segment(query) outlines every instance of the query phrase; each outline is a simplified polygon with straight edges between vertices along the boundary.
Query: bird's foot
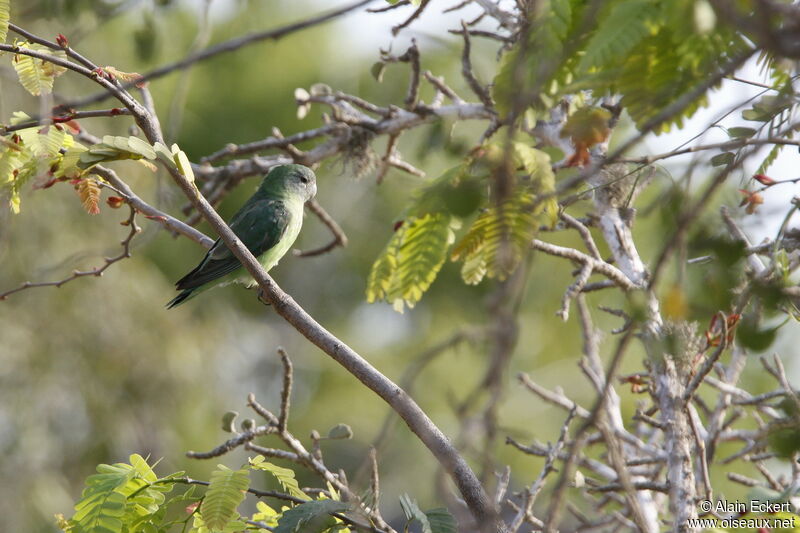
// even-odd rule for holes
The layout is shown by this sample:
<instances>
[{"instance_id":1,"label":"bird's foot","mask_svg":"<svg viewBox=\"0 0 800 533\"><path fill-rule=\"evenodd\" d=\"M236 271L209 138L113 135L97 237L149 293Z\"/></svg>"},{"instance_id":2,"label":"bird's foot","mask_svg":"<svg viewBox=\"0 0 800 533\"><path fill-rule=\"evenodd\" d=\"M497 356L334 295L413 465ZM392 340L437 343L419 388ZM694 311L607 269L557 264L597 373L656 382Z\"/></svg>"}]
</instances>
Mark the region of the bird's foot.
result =
<instances>
[{"instance_id":1,"label":"bird's foot","mask_svg":"<svg viewBox=\"0 0 800 533\"><path fill-rule=\"evenodd\" d=\"M263 290L264 289L259 288L257 292L258 296L258 300L263 304L267 306L271 306L271 304L266 298L266 296Z\"/></svg>"}]
</instances>

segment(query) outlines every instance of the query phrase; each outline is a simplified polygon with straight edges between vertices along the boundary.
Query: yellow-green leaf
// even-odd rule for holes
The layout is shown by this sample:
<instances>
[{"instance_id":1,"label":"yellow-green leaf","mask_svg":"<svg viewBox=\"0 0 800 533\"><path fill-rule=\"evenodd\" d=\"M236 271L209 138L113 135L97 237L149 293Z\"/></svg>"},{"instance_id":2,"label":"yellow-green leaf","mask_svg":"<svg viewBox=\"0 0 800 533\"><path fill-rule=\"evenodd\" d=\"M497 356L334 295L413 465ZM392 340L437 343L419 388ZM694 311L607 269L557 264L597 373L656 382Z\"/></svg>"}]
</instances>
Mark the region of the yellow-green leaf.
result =
<instances>
[{"instance_id":1,"label":"yellow-green leaf","mask_svg":"<svg viewBox=\"0 0 800 533\"><path fill-rule=\"evenodd\" d=\"M300 488L295 476L295 472L290 469L281 467L273 464L265 460L264 456L260 455L249 460L250 466L262 471L270 473L290 495L298 498L307 499L308 497Z\"/></svg>"},{"instance_id":2,"label":"yellow-green leaf","mask_svg":"<svg viewBox=\"0 0 800 533\"><path fill-rule=\"evenodd\" d=\"M178 169L187 179L189 181L193 183L195 179L191 165L190 161L186 155L182 150L178 150L174 155L174 160L176 165Z\"/></svg>"},{"instance_id":3,"label":"yellow-green leaf","mask_svg":"<svg viewBox=\"0 0 800 533\"><path fill-rule=\"evenodd\" d=\"M453 248L451 259L455 261L463 261L462 277L466 283L477 284L486 276L501 280L505 279L516 270L538 229L541 216L544 210L542 204L537 205L535 197L530 193L522 193L512 197L501 204L489 207L475 220L469 230Z\"/></svg>"},{"instance_id":4,"label":"yellow-green leaf","mask_svg":"<svg viewBox=\"0 0 800 533\"><path fill-rule=\"evenodd\" d=\"M210 530L223 530L237 515L238 506L244 499L246 491L249 487L250 481L248 470L244 469L233 471L222 465L218 465L218 469L212 473L209 487L200 509L203 521Z\"/></svg>"},{"instance_id":5,"label":"yellow-green leaf","mask_svg":"<svg viewBox=\"0 0 800 533\"><path fill-rule=\"evenodd\" d=\"M0 42L4 43L6 38L9 24L10 16L10 0L0 0Z\"/></svg>"},{"instance_id":6,"label":"yellow-green leaf","mask_svg":"<svg viewBox=\"0 0 800 533\"><path fill-rule=\"evenodd\" d=\"M369 301L382 299L392 303L396 310L402 311L404 306L413 307L431 285L446 259L447 251L455 238L451 227L452 217L444 213L429 213L419 217L410 217L395 233L383 253L374 264L368 282L367 296Z\"/></svg>"},{"instance_id":7,"label":"yellow-green leaf","mask_svg":"<svg viewBox=\"0 0 800 533\"><path fill-rule=\"evenodd\" d=\"M52 92L54 79L65 71L64 67L55 64L45 60L18 53L14 57L12 63L18 75L20 82L26 90L34 96L38 96ZM23 42L15 42L16 46L57 57L61 59L66 59L66 54L63 50L55 51L36 43Z\"/></svg>"}]
</instances>

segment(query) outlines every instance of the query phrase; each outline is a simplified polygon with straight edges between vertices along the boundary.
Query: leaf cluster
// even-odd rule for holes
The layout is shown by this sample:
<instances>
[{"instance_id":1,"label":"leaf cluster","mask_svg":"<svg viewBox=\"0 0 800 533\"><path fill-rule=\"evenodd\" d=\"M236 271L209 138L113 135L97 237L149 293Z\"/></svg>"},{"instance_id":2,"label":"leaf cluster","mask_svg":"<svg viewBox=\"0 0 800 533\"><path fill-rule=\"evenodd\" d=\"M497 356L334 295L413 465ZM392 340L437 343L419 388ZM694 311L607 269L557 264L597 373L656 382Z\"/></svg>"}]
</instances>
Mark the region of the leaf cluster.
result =
<instances>
[{"instance_id":1,"label":"leaf cluster","mask_svg":"<svg viewBox=\"0 0 800 533\"><path fill-rule=\"evenodd\" d=\"M555 223L557 204L553 194L555 184L549 156L545 153L515 140L507 146L489 144L476 150L461 164L447 171L428 185L418 190L395 228L395 232L373 265L367 283L367 299L371 302L382 300L392 303L399 312L404 306L413 307L432 284L450 254L451 261L462 262L462 277L466 283L477 284L486 277L503 280L516 270L540 226ZM468 222L466 230L456 242L456 232L463 227Z\"/></svg>"},{"instance_id":2,"label":"leaf cluster","mask_svg":"<svg viewBox=\"0 0 800 533\"><path fill-rule=\"evenodd\" d=\"M326 496L313 499L300 489L293 470L270 463L262 456L251 458L241 469L233 470L221 464L211 475L207 490L202 495L194 493L198 482L185 477L182 471L159 479L145 459L135 454L130 456L130 462L97 466L97 474L86 479L86 486L71 518L58 517L59 528L70 533L130 533L137 531L160 533L188 530L192 533L237 532L252 529L267 531L263 525L278 533L349 533L349 529L340 517L343 513L365 518L352 503L340 501L338 492L329 485ZM238 508L244 500L251 485L250 473L254 470L269 473L285 491L285 501L297 502L276 509L261 500L257 502L257 511L250 517L240 515ZM399 501L409 521L419 521L426 533L455 533L455 520L444 508L422 512L407 495ZM177 484L193 483L186 492L167 498Z\"/></svg>"},{"instance_id":3,"label":"leaf cluster","mask_svg":"<svg viewBox=\"0 0 800 533\"><path fill-rule=\"evenodd\" d=\"M539 3L529 18L523 39L505 56L494 85L494 96L503 114L513 111L518 115L527 108L543 112L553 108L559 98L590 89L595 96L620 95L622 104L640 129L670 105L689 94L708 80L709 75L748 49L750 45L732 29L716 22L713 11L692 0L618 0L607 2L587 2L583 0L551 0ZM700 107L707 104L705 93L701 93L680 110L656 127L655 132L668 131L672 125L680 125Z\"/></svg>"},{"instance_id":4,"label":"leaf cluster","mask_svg":"<svg viewBox=\"0 0 800 533\"><path fill-rule=\"evenodd\" d=\"M105 136L101 142L87 147L77 142L61 124L49 126L25 128L17 131L12 135L0 139L0 194L7 197L11 211L18 214L20 207L20 192L23 185L34 178L34 188L47 188L60 181L70 181L75 184L83 206L91 215L99 212L100 191L98 181L88 176L93 167L102 163L125 160L136 160L155 172L155 167L150 161L159 160L165 167L175 169L193 182L194 176L191 165L185 153L175 143L169 148L159 142L153 146L137 137ZM11 125L30 122L30 117L21 112L15 112Z\"/></svg>"}]
</instances>

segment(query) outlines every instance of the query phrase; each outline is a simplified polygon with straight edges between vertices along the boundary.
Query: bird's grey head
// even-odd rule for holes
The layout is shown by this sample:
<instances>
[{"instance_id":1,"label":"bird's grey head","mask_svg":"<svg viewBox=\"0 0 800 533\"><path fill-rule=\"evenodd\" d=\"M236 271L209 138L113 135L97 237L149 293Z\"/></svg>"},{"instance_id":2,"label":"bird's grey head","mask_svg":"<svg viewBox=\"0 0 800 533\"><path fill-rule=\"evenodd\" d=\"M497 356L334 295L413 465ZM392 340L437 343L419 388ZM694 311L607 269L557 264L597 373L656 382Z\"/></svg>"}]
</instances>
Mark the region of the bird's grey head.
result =
<instances>
[{"instance_id":1,"label":"bird's grey head","mask_svg":"<svg viewBox=\"0 0 800 533\"><path fill-rule=\"evenodd\" d=\"M316 194L317 190L315 174L311 169L302 165L294 164L277 166L271 169L261 185L261 191L282 196L287 194L298 195L306 201L311 200Z\"/></svg>"}]
</instances>

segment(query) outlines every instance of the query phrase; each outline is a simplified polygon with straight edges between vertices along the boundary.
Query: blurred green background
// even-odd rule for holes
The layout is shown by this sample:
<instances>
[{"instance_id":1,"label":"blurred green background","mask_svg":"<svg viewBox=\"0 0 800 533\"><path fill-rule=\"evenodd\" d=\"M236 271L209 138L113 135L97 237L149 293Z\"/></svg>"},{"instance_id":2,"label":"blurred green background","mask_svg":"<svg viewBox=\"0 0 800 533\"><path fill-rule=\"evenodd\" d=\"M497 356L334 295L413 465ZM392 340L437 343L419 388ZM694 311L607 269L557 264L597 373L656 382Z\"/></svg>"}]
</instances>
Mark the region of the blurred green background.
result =
<instances>
[{"instance_id":1,"label":"blurred green background","mask_svg":"<svg viewBox=\"0 0 800 533\"><path fill-rule=\"evenodd\" d=\"M55 531L54 513L70 514L84 480L100 462L122 461L135 452L161 460L157 473L186 470L202 480L219 461L234 467L246 459L241 451L207 463L185 459L185 450L210 450L229 436L220 429L221 414L232 409L249 418L244 399L251 390L266 406L277 408L281 373L275 347L285 346L296 367L291 429L304 439L313 428L323 433L340 421L353 427L355 440L323 443L328 465L344 468L353 479L388 410L383 403L241 287L219 288L169 313L163 305L174 296L173 283L202 257L203 249L186 239L176 239L140 215L143 232L134 240L133 257L113 265L102 278L80 279L59 288L38 288L11 295L0 307L0 531ZM275 125L288 135L321 124L318 106L302 121L296 120L293 90L320 82L380 104L402 102L408 68L390 64L380 85L368 73L381 45L402 54L410 34L419 40L424 68L442 76L463 95L470 94L460 75L460 39L441 30L410 31L397 40L360 24L395 20L375 15L313 28L275 42L260 43L197 65L186 78L177 72L150 84L165 131L196 161L228 143L247 142L268 136ZM351 245L316 258L285 258L271 274L315 318L395 380L422 352L461 329L484 325L491 319L487 304L496 286L489 282L470 288L461 282L457 265L448 263L419 306L400 315L385 304L366 304L363 291L370 266L386 242L409 194L424 180L393 170L379 186L371 173L356 179L351 162L339 159L324 162L318 171L319 201L344 228ZM519 314L520 336L507 377L508 386L500 411L499 463L513 466L512 487L519 488L536 477L542 462L514 451L502 442L507 434L521 441L554 441L565 414L525 392L514 379L518 372L531 372L540 383L558 387L588 408L595 396L577 372L581 338L574 320L564 324L553 315L572 276L564 261L534 256ZM63 32L73 46L99 64L137 73L185 56L202 26L202 2L41 0L14 3L11 20L47 38ZM77 268L91 268L118 252L127 211L104 208L99 216L86 215L70 185L60 183L48 190L23 190L21 215L0 211L0 292L29 281L61 279ZM477 386L485 370L488 350L484 341L461 345L437 358L415 382L415 397L447 434L456 435L460 426L452 408ZM380 459L385 515L398 516L397 494L411 492L425 509L441 505L433 489L434 460L400 423ZM219 1L212 4L210 43L279 25L331 7L325 2ZM448 145L432 144L451 124L421 127L403 136L399 149L409 161L434 176L455 163L478 140L482 124L456 124ZM155 174L132 162L113 165L141 197L178 217L182 196L162 171ZM36 114L40 102L22 91L6 55L0 66L0 121L19 109ZM129 117L81 121L92 134L129 135ZM476 41L473 54L479 74L488 81L494 71L497 45ZM56 81L56 94L67 99L95 92L95 85L68 74ZM330 234L310 215L296 246L304 250L327 242ZM250 179L226 199L219 210L229 217L253 191L258 180ZM641 369L642 352L636 345L627 358L623 373ZM591 304L622 305L617 295L607 292L590 296ZM639 224L641 236L664 231L657 216ZM641 397L624 388L620 392L628 415ZM597 323L607 328L620 325L618 319L596 312ZM658 239L643 239L642 255L651 258ZM547 235L558 243L580 246L573 235ZM671 184L666 179L654 186L648 203ZM747 375L756 389L773 386L761 377ZM576 217L589 211L588 203L571 209ZM312 485L317 481L302 471L301 483ZM189 80L184 102L177 85ZM372 143L380 155L385 138Z\"/></svg>"}]
</instances>

